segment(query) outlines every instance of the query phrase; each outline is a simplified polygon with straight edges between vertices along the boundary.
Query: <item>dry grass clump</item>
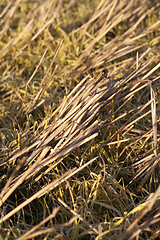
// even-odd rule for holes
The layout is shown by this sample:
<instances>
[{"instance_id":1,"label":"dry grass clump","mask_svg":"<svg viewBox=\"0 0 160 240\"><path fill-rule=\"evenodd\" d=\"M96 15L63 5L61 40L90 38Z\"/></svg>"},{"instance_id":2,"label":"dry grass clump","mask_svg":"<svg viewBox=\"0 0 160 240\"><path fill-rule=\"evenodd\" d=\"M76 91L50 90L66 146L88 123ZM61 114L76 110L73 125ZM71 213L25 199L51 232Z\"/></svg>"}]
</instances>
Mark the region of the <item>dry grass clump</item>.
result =
<instances>
[{"instance_id":1,"label":"dry grass clump","mask_svg":"<svg viewBox=\"0 0 160 240\"><path fill-rule=\"evenodd\" d=\"M1 188L0 199L1 212L0 225L0 235L2 239L118 239L156 239L159 235L160 208L159 165L159 152L158 148L159 140L159 70L160 65L159 30L160 23L157 18L160 11L160 5L158 1L152 3L148 0L116 1L63 1L22 1L18 0L11 2L3 1L0 6L1 14L1 24L0 35L1 55L0 70L1 74L0 101L1 118L0 122L1 136L0 149L0 184Z\"/></svg>"}]
</instances>

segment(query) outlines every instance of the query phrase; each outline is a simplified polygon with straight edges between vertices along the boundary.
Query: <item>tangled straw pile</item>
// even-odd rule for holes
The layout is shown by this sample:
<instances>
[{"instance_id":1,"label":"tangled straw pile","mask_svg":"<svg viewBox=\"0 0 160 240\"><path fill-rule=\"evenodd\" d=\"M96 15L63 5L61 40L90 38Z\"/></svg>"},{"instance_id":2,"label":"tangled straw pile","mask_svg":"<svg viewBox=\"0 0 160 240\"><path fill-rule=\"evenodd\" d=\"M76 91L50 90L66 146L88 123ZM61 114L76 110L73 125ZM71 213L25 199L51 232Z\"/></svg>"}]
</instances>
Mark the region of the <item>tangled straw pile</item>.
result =
<instances>
[{"instance_id":1,"label":"tangled straw pile","mask_svg":"<svg viewBox=\"0 0 160 240\"><path fill-rule=\"evenodd\" d=\"M18 0L14 3L2 4L1 8L5 6L1 14L3 27L0 32L1 44L1 71L2 75L1 102L1 152L0 165L1 171L0 180L1 191L0 196L1 216L0 221L1 227L0 234L11 239L77 239L135 239L155 239L159 234L160 209L159 204L160 199L159 174L159 156L158 149L159 135L156 130L159 120L156 115L156 100L158 89L159 71L159 46L157 42L157 33L159 29L159 20L149 25L144 26L145 21L152 18L147 16L156 16L160 4L158 3L148 9L149 0L102 1L95 7L94 12L88 12L80 25L78 19L74 26L69 22L66 27L65 20L71 12L74 20L77 9L81 8L85 5L81 0L77 8L75 1L54 1L48 0L38 6L36 2L31 6L22 1ZM13 31L15 21L14 16L20 17L26 11L27 15L23 22L29 21L17 37ZM38 55L42 54L37 63L33 58L35 48L39 44ZM5 44L7 31L11 32L12 38ZM32 73L26 68L32 64L36 66ZM12 81L15 77L24 79L22 83ZM45 60L48 53L52 56L52 61ZM155 37L149 40L151 34ZM25 61L25 55L30 59ZM147 47L146 39L150 42ZM86 8L90 5L88 0ZM40 80L35 80L38 75ZM42 72L46 72L43 78Z\"/></svg>"}]
</instances>

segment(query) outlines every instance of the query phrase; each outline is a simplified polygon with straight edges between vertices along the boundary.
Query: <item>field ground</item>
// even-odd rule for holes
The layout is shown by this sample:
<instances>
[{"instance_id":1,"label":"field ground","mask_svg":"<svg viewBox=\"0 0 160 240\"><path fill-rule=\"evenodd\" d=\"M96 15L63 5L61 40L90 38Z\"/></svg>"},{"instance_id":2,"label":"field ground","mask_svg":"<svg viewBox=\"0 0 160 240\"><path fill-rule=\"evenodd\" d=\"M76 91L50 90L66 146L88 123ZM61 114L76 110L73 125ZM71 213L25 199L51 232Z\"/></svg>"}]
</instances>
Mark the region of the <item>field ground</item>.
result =
<instances>
[{"instance_id":1,"label":"field ground","mask_svg":"<svg viewBox=\"0 0 160 240\"><path fill-rule=\"evenodd\" d=\"M74 0L19 0L13 1L1 0L0 5L0 158L0 214L0 239L29 239L86 240L93 239L130 240L159 239L160 233L160 164L159 142L160 138L160 73L160 4L158 0L82 0L78 1Z\"/></svg>"}]
</instances>

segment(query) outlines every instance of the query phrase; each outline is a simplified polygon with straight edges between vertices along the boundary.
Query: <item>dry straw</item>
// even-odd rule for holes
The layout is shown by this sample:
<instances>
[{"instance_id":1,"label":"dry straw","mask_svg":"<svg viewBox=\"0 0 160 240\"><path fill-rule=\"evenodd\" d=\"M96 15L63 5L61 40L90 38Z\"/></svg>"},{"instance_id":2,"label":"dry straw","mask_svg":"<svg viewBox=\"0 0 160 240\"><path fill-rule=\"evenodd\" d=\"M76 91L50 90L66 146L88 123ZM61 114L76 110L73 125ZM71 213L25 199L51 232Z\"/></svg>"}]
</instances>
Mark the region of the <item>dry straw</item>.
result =
<instances>
[{"instance_id":1,"label":"dry straw","mask_svg":"<svg viewBox=\"0 0 160 240\"><path fill-rule=\"evenodd\" d=\"M2 89L4 106L9 113L12 106L7 107L8 96L13 99L13 103L17 107L16 114L17 125L23 132L17 134L16 127L5 136L7 117L2 114L3 127L1 132L4 137L0 162L1 174L1 190L0 197L1 215L0 222L3 235L7 232L10 236L13 235L15 239L28 239L43 236L47 239L83 239L91 236L96 239L135 239L142 239L143 234L146 230L151 233L154 239L159 233L158 225L159 219L159 203L160 191L156 184L159 180L159 161L158 144L159 140L156 101L157 94L155 86L159 79L159 54L155 53L156 46L147 46L145 41L148 35L152 35L159 26L159 20L141 29L141 24L158 9L159 3L147 9L148 0L133 1L101 1L81 26L69 30L61 27L65 22L64 18L73 13L77 2L47 1L38 3L34 2L34 11L29 11L27 17L28 22L16 38L11 38L0 51L0 55L3 59L0 68L4 75L0 82L9 84L14 64L25 58L25 53L29 57L28 51L44 33L51 45L39 47L41 55L32 73L22 86L6 90L5 84ZM19 7L27 6L21 0L11 3L7 3L1 14L1 23L3 27L0 33L0 38L3 43L6 32L13 28L11 24ZM69 93L62 97L60 89L54 95L52 91L56 84L56 79L72 82ZM51 64L47 66L46 73L37 87L35 78L49 53L52 57ZM38 205L43 205L43 216L28 224L26 218L29 213L34 220L34 202ZM9 151L5 150L5 140L13 130L18 139L8 147ZM56 94L61 98L58 105L49 112L48 98L53 102ZM35 113L40 111L41 107L47 109L42 119L33 121ZM16 198L23 195L23 202L14 202ZM17 225L23 220L23 230ZM57 24L56 33L50 28ZM14 49L15 53L9 57L10 51ZM50 50L54 41L54 50ZM116 31L115 37L110 37ZM54 37L58 39L55 45ZM62 82L63 87L68 82ZM22 39L26 33L26 40ZM30 126L24 124L26 120Z\"/></svg>"}]
</instances>

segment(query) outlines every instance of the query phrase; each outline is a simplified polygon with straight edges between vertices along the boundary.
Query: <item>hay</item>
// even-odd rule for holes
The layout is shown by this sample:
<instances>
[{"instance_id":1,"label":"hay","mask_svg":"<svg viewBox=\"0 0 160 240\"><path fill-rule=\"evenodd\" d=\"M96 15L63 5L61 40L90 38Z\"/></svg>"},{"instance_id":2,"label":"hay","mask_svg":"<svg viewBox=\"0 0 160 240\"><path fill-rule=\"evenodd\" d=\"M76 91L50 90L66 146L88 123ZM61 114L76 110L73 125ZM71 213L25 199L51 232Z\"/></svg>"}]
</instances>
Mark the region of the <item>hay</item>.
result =
<instances>
[{"instance_id":1,"label":"hay","mask_svg":"<svg viewBox=\"0 0 160 240\"><path fill-rule=\"evenodd\" d=\"M81 26L65 26L65 18L72 13L74 19L76 5L75 1L48 1L38 3L34 2L31 9L27 8L28 4L18 1L11 3L3 3L5 7L1 13L3 28L0 33L1 43L1 58L2 86L0 90L2 98L1 105L1 152L0 156L1 180L1 191L0 195L1 217L0 221L2 236L8 236L12 239L27 239L39 237L49 239L88 239L92 236L96 239L128 239L141 239L145 233L145 239L154 239L159 233L158 227L159 217L159 189L157 185L159 181L159 154L158 149L159 135L157 129L159 122L157 115L156 102L157 92L156 88L159 78L159 47L154 42L154 37L150 40L153 46L147 46L146 39L159 28L159 21L144 25L149 16L155 16L159 3L147 9L148 0L140 1L101 1L95 8L93 12L89 12ZM16 23L14 17L19 18L23 12L27 12L24 26L19 25L19 34L6 43L6 32L14 29ZM38 59L33 60L35 46L39 41ZM24 78L21 83L17 80L11 81L15 77ZM82 8L84 4L82 0L76 8ZM19 76L14 69L14 65L20 70ZM49 60L45 61L48 54L53 57ZM41 81L36 80L36 75L40 76ZM29 56L25 63L25 55ZM58 26L53 30L53 24ZM87 1L86 5L91 7ZM115 36L111 35L116 31ZM24 40L23 35L27 34Z\"/></svg>"}]
</instances>

